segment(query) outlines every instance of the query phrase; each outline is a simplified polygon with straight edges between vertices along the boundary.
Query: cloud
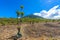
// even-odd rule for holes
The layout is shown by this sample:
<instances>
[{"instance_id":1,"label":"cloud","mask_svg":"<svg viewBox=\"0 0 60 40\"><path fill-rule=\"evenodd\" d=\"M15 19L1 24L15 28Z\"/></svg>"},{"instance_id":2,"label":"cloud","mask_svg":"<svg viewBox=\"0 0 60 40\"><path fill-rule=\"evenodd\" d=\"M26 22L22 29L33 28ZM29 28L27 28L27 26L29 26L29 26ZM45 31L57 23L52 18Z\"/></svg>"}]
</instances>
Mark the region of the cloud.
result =
<instances>
[{"instance_id":1,"label":"cloud","mask_svg":"<svg viewBox=\"0 0 60 40\"><path fill-rule=\"evenodd\" d=\"M49 10L48 11L44 10L40 11L40 13L34 13L33 15L41 16L41 17L49 19L60 19L60 9L58 9L59 5L57 5L55 6Z\"/></svg>"}]
</instances>

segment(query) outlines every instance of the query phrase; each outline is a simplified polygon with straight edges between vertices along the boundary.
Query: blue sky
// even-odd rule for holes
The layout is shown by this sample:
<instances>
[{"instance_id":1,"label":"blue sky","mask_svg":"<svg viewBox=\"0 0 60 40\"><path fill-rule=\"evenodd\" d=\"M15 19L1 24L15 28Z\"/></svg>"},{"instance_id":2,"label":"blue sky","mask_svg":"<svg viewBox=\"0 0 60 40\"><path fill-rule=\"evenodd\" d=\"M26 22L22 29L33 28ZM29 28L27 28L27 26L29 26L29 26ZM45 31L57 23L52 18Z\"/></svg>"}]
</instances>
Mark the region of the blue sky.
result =
<instances>
[{"instance_id":1,"label":"blue sky","mask_svg":"<svg viewBox=\"0 0 60 40\"><path fill-rule=\"evenodd\" d=\"M57 5L60 5L59 1L60 3L60 0L0 0L0 17L16 17L16 10L20 10L20 5L24 5L24 10L23 10L26 16L27 15L35 13L38 13L43 10L46 10L47 11L53 7Z\"/></svg>"}]
</instances>

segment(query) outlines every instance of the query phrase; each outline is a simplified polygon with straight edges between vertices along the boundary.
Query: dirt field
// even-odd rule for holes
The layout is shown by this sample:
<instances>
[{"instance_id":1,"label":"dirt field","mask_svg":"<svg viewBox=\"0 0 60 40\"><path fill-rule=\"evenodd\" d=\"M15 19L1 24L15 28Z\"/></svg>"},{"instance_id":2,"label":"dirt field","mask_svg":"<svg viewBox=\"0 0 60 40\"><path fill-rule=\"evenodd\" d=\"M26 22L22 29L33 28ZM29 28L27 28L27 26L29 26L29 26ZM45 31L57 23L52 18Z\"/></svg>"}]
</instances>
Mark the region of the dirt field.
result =
<instances>
[{"instance_id":1,"label":"dirt field","mask_svg":"<svg viewBox=\"0 0 60 40\"><path fill-rule=\"evenodd\" d=\"M57 22L53 23L55 22L51 23L53 22L50 22L46 23L34 23L33 25L31 24L24 24L20 25L21 27L21 31L22 37L17 40L51 40L55 39L60 40L60 23ZM0 26L0 40L14 40L12 39L7 39L17 34L17 25L7 25L5 26Z\"/></svg>"}]
</instances>

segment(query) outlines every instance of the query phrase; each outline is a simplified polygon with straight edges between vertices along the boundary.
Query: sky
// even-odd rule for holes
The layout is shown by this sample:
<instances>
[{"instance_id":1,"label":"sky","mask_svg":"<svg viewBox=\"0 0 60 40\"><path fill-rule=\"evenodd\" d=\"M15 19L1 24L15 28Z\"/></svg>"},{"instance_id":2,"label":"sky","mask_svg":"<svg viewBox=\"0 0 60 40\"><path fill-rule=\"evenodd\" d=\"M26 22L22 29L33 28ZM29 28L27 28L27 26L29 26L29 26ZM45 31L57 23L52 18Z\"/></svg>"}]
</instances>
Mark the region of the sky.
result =
<instances>
[{"instance_id":1,"label":"sky","mask_svg":"<svg viewBox=\"0 0 60 40\"><path fill-rule=\"evenodd\" d=\"M60 14L59 13L60 11L59 10L60 10L60 0L0 0L0 17L16 17L16 10L19 10L20 11L20 5L23 5L24 6L24 10L23 10L26 17L26 15L33 14L38 16L41 16L45 18L47 18L47 17L50 18L51 17L52 18L54 16L54 17L58 15L59 16ZM54 13L56 11L58 12L58 14L55 13L55 14ZM56 7L55 10L54 7ZM53 13L54 15L52 15ZM50 13L50 12L52 12ZM57 6L57 7L56 6ZM53 10L53 11L52 11ZM57 11L58 10L58 11ZM49 15L49 16L48 15ZM51 15L52 15L52 16ZM57 18L57 17L56 17Z\"/></svg>"}]
</instances>

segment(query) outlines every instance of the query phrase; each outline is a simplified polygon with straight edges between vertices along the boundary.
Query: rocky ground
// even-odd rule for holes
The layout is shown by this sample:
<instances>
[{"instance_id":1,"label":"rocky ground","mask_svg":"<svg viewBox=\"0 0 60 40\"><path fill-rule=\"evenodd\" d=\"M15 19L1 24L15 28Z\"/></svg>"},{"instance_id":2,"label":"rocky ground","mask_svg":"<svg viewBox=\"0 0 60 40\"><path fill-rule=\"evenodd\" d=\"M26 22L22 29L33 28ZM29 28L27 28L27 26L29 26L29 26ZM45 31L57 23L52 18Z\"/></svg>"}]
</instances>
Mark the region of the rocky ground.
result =
<instances>
[{"instance_id":1,"label":"rocky ground","mask_svg":"<svg viewBox=\"0 0 60 40\"><path fill-rule=\"evenodd\" d=\"M21 27L21 31L22 37L16 40L47 40L48 38L48 40L52 39L56 39L60 40L60 23L56 22L51 23L53 22L50 22L46 23L34 23L33 25L31 24L24 24L20 25ZM7 25L5 26L0 26L0 40L13 40L13 38L9 39L11 37L17 34L17 25Z\"/></svg>"}]
</instances>

